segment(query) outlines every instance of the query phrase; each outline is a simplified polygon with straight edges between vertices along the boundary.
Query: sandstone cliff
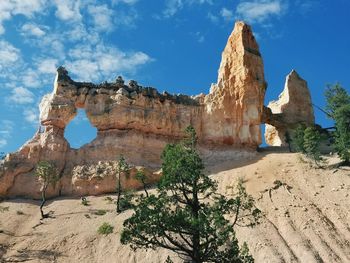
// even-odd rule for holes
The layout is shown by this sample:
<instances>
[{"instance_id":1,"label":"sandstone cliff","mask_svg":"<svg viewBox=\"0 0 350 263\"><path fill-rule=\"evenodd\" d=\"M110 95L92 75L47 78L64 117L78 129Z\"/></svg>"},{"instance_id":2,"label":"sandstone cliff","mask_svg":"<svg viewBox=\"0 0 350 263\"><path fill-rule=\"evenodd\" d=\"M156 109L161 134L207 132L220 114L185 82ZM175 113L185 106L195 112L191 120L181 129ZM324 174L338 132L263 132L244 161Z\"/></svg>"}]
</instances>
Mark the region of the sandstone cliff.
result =
<instances>
[{"instance_id":1,"label":"sandstone cliff","mask_svg":"<svg viewBox=\"0 0 350 263\"><path fill-rule=\"evenodd\" d=\"M106 193L115 191L116 162L120 154L123 154L131 165L146 167L153 181L159 179L160 155L165 145L183 138L185 128L191 124L197 131L200 151L206 163L243 158L255 155L255 150L261 143L260 123L277 118L274 113L280 113L274 107L267 117L263 103L267 84L264 78L263 63L258 45L249 26L241 22L237 22L224 50L216 84L213 84L208 95L200 95L192 97L184 95L172 95L166 92L161 94L154 88L141 86L135 81L130 81L127 86L119 76L114 83L97 84L73 81L63 67L58 68L53 91L42 99L40 106L40 122L43 128L18 151L7 156L4 164L0 169L0 196L12 197L16 196L39 197L40 188L33 175L36 164L41 160L52 160L59 170L61 179L55 189L49 189L48 196L67 195L81 195ZM69 122L76 116L78 107L84 109L91 124L97 128L97 137L91 142L78 149L72 149L64 136L64 131ZM132 175L123 179L123 187L134 188L138 186ZM287 107L286 115L291 117L295 113ZM297 90L285 91L292 97ZM301 119L304 119L304 112L300 112ZM283 128L276 126L278 130Z\"/></svg>"}]
</instances>

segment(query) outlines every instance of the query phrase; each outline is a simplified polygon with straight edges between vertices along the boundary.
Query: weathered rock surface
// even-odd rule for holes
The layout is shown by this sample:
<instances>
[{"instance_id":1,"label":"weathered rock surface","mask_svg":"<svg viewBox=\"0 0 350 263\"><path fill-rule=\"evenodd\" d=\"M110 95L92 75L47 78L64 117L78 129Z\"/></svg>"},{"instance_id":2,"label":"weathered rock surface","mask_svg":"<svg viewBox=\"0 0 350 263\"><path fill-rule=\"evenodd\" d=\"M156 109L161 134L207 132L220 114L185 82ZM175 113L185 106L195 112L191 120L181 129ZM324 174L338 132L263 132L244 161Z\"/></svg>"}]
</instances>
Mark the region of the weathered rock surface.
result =
<instances>
[{"instance_id":1,"label":"weathered rock surface","mask_svg":"<svg viewBox=\"0 0 350 263\"><path fill-rule=\"evenodd\" d=\"M222 59L219 71L217 84L213 84L211 88L210 93L206 98L206 106L204 127L206 139L216 142L221 141L226 144L239 145L259 145L261 142L261 137L260 128L265 92L267 85L264 78L264 74L263 63L257 42L254 37L250 27L242 22L237 22L222 55Z\"/></svg>"},{"instance_id":2,"label":"weathered rock surface","mask_svg":"<svg viewBox=\"0 0 350 263\"><path fill-rule=\"evenodd\" d=\"M302 123L308 126L314 124L314 113L310 93L307 84L307 82L300 77L295 70L293 70L286 78L285 86L283 92L279 95L279 99L276 101L271 101L268 105L265 113L266 119L266 123L265 134L266 143L273 146L280 146L286 144L285 139L287 131L291 135L293 134L293 130L298 124Z\"/></svg>"},{"instance_id":3,"label":"weathered rock surface","mask_svg":"<svg viewBox=\"0 0 350 263\"><path fill-rule=\"evenodd\" d=\"M260 126L266 113L263 104L266 87L262 58L250 27L242 22L237 22L233 31L223 52L217 83L213 84L208 95L201 94L197 96L173 95L166 92L161 94L154 88L141 86L135 81L130 81L127 86L120 76L115 82L98 84L73 81L63 67L58 68L53 93L44 96L40 105L40 121L43 128L17 152L8 155L0 171L0 196L12 197L16 196L39 197L40 188L33 175L37 163L41 160L51 160L55 163L60 173L60 180L55 189L49 189L48 196L101 194L115 191L115 168L119 155L123 154L131 165L145 167L153 182L159 178L160 156L165 145L183 139L185 127L192 125L197 131L200 152L206 163L214 163L235 159L246 158L255 154L256 147L261 144ZM91 124L97 128L97 137L91 142L78 149L72 149L64 137L64 131L69 122L76 116L78 108L83 108ZM273 119L275 113L281 112L287 116L297 115L303 120L305 112L296 112L294 100L291 102L283 96L282 102L272 107L268 118ZM298 92L304 92L303 88L297 88L303 83L293 74L286 90L287 97L298 99ZM123 179L123 187L128 188L140 187L131 175ZM286 121L294 122L295 118L290 120L286 116Z\"/></svg>"}]
</instances>

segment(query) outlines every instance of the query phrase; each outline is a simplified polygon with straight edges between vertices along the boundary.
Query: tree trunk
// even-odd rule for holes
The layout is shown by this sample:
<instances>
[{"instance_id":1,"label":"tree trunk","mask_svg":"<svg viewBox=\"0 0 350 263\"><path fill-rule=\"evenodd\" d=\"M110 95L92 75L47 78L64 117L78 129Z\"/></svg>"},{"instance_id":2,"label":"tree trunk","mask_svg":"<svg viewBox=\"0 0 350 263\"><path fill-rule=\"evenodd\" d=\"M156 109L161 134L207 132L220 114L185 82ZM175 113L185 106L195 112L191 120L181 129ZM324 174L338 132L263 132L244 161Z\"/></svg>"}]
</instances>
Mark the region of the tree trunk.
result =
<instances>
[{"instance_id":1,"label":"tree trunk","mask_svg":"<svg viewBox=\"0 0 350 263\"><path fill-rule=\"evenodd\" d=\"M146 197L150 197L149 196L146 186L146 183L143 181L142 180L144 190L146 194Z\"/></svg>"},{"instance_id":2,"label":"tree trunk","mask_svg":"<svg viewBox=\"0 0 350 263\"><path fill-rule=\"evenodd\" d=\"M45 187L42 192L42 202L40 206L41 217L42 219L46 218L46 216L43 211L43 207L46 201L46 187Z\"/></svg>"},{"instance_id":3,"label":"tree trunk","mask_svg":"<svg viewBox=\"0 0 350 263\"><path fill-rule=\"evenodd\" d=\"M120 177L120 173L119 171L118 178L118 182L117 197L117 205L116 212L119 213L121 212L120 206L121 190L121 184Z\"/></svg>"},{"instance_id":4,"label":"tree trunk","mask_svg":"<svg viewBox=\"0 0 350 263\"><path fill-rule=\"evenodd\" d=\"M193 262L198 263L202 263L200 252L200 234L197 228L195 228L193 234L192 240L193 246ZM198 222L199 212L200 207L199 203L197 190L197 186L196 181L193 185L193 204L192 208L194 219L195 217L196 222Z\"/></svg>"}]
</instances>

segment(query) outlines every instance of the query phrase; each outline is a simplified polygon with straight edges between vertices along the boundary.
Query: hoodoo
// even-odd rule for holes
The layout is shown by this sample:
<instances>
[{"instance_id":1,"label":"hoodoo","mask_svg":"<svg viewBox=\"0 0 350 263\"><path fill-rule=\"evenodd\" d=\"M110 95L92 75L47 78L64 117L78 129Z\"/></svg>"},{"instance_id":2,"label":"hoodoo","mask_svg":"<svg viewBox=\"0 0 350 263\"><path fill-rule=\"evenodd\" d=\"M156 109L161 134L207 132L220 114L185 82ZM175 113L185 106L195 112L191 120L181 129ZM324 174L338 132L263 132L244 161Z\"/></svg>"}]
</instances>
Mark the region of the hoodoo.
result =
<instances>
[{"instance_id":1,"label":"hoodoo","mask_svg":"<svg viewBox=\"0 0 350 263\"><path fill-rule=\"evenodd\" d=\"M281 146L286 145L285 138L286 140L286 133L292 134L297 125L301 123L305 124L307 126L313 125L315 120L311 97L306 81L300 77L296 71L292 69L292 72L287 76L283 92L279 95L279 99L276 101L271 101L268 105L267 111L271 111L266 115L271 115L266 122L271 124L266 124L265 135L266 143L273 146Z\"/></svg>"},{"instance_id":2,"label":"hoodoo","mask_svg":"<svg viewBox=\"0 0 350 263\"><path fill-rule=\"evenodd\" d=\"M256 149L261 143L261 135L260 124L265 122L274 125L279 137L268 135L268 142L275 145L285 130L300 121L313 122L313 110L299 111L295 104L302 97L304 105L309 105L310 99L304 95L309 94L306 85L295 72L288 76L286 89L278 102L269 105L270 111L263 105L266 87L262 57L250 26L242 22L237 22L224 50L216 84L212 84L209 95L188 96L160 93L154 88L141 86L135 80L125 84L122 78L118 77L115 82L98 84L74 81L70 77L66 69L62 67L58 68L52 94L45 95L40 104L40 119L41 129L16 152L8 155L0 171L0 196L11 197L17 196L40 197L40 186L33 175L37 163L41 160L49 160L54 162L60 172L60 179L55 189L48 189L48 196L69 195L92 195L106 193L115 191L117 158L120 154L124 155L128 162L135 166L145 166L154 182L159 178L160 156L165 145L183 138L185 128L191 124L197 131L200 151L205 161L219 162L223 160L240 158L254 154ZM91 142L78 149L72 149L64 136L64 131L69 122L76 116L78 107L84 109L91 124L97 128L97 137ZM123 179L124 187L131 188L138 187L137 182L132 175ZM282 113L285 127L277 121Z\"/></svg>"}]
</instances>

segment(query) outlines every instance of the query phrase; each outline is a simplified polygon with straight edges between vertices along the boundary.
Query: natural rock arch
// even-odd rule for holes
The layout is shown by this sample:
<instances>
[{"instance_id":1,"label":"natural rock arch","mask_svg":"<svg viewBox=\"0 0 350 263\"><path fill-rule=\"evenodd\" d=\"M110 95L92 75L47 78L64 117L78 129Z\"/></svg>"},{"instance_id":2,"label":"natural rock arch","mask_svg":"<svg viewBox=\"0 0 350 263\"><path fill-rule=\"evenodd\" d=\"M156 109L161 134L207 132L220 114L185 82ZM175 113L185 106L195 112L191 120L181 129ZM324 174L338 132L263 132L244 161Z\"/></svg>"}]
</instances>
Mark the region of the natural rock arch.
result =
<instances>
[{"instance_id":1,"label":"natural rock arch","mask_svg":"<svg viewBox=\"0 0 350 263\"><path fill-rule=\"evenodd\" d=\"M69 142L70 148L75 149L79 149L85 145L91 143L97 136L97 129L91 125L91 123L87 117L86 113L84 109L77 109L77 114L71 122L65 127L64 131L64 135L65 139Z\"/></svg>"},{"instance_id":2,"label":"natural rock arch","mask_svg":"<svg viewBox=\"0 0 350 263\"><path fill-rule=\"evenodd\" d=\"M295 126L295 119L289 119L294 113L295 104L291 104L293 96L289 95L291 99L288 103L276 103L281 106L278 112L271 105L264 107L263 103L267 85L265 81L263 63L258 45L249 26L242 22L237 22L222 54L217 83L211 85L209 94L196 96L174 95L165 92L161 94L154 88L138 85L136 81L131 81L126 85L120 76L114 82L97 84L73 81L64 67L58 68L53 91L42 99L40 106L40 121L45 131L37 134L16 152L8 155L0 172L0 196L12 197L17 196L40 197L40 188L32 173L39 160L49 160L55 163L60 173L61 178L56 188L48 190L48 196L99 194L115 191L113 174L116 162L120 154L124 155L128 162L136 166L146 167L155 180L161 175L157 171L160 167L160 155L165 145L183 138L185 128L191 124L197 131L200 153L207 164L254 156L257 148L261 143L261 123L273 124L278 130ZM78 108L83 108L92 126L98 130L96 139L77 150L71 149L64 135L64 130L76 115ZM126 185L134 188L138 185L128 178ZM294 72L289 79L303 83ZM305 120L304 114L313 114L312 109L308 112L300 112L301 119ZM103 167L104 173L97 173L98 167ZM306 117L308 121L313 122L313 118ZM308 90L306 85L302 90Z\"/></svg>"}]
</instances>

